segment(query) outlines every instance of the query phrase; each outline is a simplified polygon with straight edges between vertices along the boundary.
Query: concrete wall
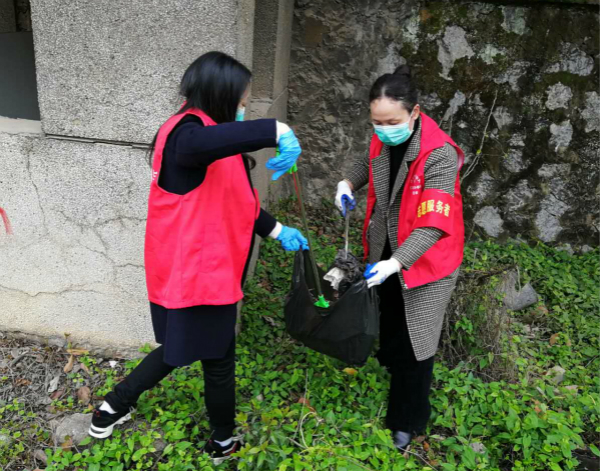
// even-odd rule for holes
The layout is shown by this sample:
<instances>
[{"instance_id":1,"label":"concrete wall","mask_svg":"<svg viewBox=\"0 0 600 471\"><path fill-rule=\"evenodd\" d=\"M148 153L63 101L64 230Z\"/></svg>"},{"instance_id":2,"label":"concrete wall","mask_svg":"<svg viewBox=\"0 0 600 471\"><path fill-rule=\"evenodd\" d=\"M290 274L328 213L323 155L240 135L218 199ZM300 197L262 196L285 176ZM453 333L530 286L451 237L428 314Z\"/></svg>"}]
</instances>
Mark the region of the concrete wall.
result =
<instances>
[{"instance_id":1,"label":"concrete wall","mask_svg":"<svg viewBox=\"0 0 600 471\"><path fill-rule=\"evenodd\" d=\"M385 0L360 1L298 0L295 13L290 80L290 119L297 127L303 145L307 184L314 203L333 199L336 182L367 149L372 130L369 119L368 90L378 76L392 71L400 64L409 62L419 85L422 109L438 121L467 153L463 185L469 234L501 238L512 236L540 239L547 243L598 244L599 212L599 183L598 154L600 138L599 60L600 56L598 2L585 6L575 2L541 2Z\"/></svg>"},{"instance_id":2,"label":"concrete wall","mask_svg":"<svg viewBox=\"0 0 600 471\"><path fill-rule=\"evenodd\" d=\"M150 142L157 128L178 106L177 84L187 66L204 52L218 49L251 64L254 0L102 0L91 2L84 0L32 0L32 14L41 112L44 132L52 134L140 143Z\"/></svg>"},{"instance_id":3,"label":"concrete wall","mask_svg":"<svg viewBox=\"0 0 600 471\"><path fill-rule=\"evenodd\" d=\"M143 266L143 239L146 209L146 197L151 175L142 150L129 147L48 139L41 135L33 135L0 133L0 204L7 212L13 227L14 236L0 236L0 303L2 311L0 329L32 333L59 340L68 332L73 342L92 347L101 346L126 355L135 350L135 346L152 340L146 299Z\"/></svg>"},{"instance_id":4,"label":"concrete wall","mask_svg":"<svg viewBox=\"0 0 600 471\"><path fill-rule=\"evenodd\" d=\"M273 74L276 61L267 52L254 60L255 0L85 1L33 0L32 8L38 88L41 111L41 128L36 130L36 121L0 119L0 205L11 219L14 236L5 236L0 224L0 329L37 335L61 343L66 332L73 343L126 356L134 355L139 345L153 340L146 294L143 264L143 243L150 172L143 147L131 143L148 143L163 120L172 114L182 102L177 94L179 78L189 63L204 52L215 49L228 52L263 74ZM285 74L278 71L279 78L255 93L249 110L252 117L277 117L283 120L286 111ZM278 67L287 69L285 49L291 32L275 23L268 25L275 33L259 47L278 51ZM258 152L259 165L253 175L265 205L279 186L271 184L263 164L274 152ZM269 1L271 8L288 13L291 24L291 0Z\"/></svg>"}]
</instances>

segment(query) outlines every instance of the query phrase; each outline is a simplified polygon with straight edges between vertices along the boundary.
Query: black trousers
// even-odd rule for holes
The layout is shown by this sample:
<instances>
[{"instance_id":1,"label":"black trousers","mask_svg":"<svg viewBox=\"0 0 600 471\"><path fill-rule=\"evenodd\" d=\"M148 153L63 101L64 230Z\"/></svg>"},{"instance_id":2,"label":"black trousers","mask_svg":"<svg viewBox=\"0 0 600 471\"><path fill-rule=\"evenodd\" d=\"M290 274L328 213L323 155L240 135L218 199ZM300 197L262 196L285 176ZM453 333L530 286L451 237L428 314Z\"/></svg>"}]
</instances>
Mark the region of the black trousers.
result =
<instances>
[{"instance_id":1,"label":"black trousers","mask_svg":"<svg viewBox=\"0 0 600 471\"><path fill-rule=\"evenodd\" d=\"M235 337L225 355L222 359L201 360L204 372L205 388L205 401L213 434L212 438L219 441L224 441L232 436L235 424ZM114 410L125 410L134 406L142 393L152 388L176 368L164 362L164 348L162 345L146 356L138 366L104 398Z\"/></svg>"},{"instance_id":2,"label":"black trousers","mask_svg":"<svg viewBox=\"0 0 600 471\"><path fill-rule=\"evenodd\" d=\"M388 369L391 375L391 379L387 414L386 419L386 426L393 431L401 431L417 435L424 433L431 413L429 398L433 372L434 357L421 361L417 361L410 341L405 312L402 290L398 276L394 275L389 278L379 287L380 305L380 349L377 355L379 362Z\"/></svg>"}]
</instances>

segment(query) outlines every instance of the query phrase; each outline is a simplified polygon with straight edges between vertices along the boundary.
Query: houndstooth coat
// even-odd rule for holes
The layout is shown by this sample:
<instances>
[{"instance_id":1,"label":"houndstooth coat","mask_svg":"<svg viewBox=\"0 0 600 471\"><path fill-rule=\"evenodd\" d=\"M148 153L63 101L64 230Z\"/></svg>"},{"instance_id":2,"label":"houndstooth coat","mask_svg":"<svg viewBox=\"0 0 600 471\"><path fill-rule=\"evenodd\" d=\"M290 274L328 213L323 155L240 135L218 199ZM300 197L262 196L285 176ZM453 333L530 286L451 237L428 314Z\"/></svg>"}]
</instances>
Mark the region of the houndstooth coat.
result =
<instances>
[{"instance_id":1,"label":"houndstooth coat","mask_svg":"<svg viewBox=\"0 0 600 471\"><path fill-rule=\"evenodd\" d=\"M390 147L384 144L380 156L373 160L373 175L375 192L377 199L367 234L370 248L369 263L375 263L380 261L388 236L394 258L402 264L403 269L409 269L443 234L438 228L416 228L400 247L398 247L398 231L402 193L410 164L416 159L420 151L421 127L419 125L407 149L390 197ZM440 280L408 290L401 273L399 274L405 306L409 335L417 360L422 361L434 355L439 343L445 311L456 283L459 269L456 269L452 274ZM439 189L453 196L458 168L458 157L455 149L447 143L444 147L434 150L427 160L424 171L425 179L424 189ZM358 159L346 179L356 191L369 183L369 154Z\"/></svg>"}]
</instances>

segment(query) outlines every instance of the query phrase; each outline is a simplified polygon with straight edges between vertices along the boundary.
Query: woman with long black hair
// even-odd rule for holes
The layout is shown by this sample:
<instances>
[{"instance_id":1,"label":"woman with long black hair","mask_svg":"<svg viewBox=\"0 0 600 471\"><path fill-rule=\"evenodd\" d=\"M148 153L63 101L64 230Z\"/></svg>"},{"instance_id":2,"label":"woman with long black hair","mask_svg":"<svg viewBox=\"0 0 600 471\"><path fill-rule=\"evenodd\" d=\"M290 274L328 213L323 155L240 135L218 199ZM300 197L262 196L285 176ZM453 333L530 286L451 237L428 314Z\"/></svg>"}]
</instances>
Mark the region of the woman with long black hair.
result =
<instances>
[{"instance_id":1,"label":"woman with long black hair","mask_svg":"<svg viewBox=\"0 0 600 471\"><path fill-rule=\"evenodd\" d=\"M96 439L111 436L114 426L126 422L140 395L157 384L175 368L201 360L204 371L205 397L212 433L204 449L217 463L229 458L239 449L240 443L233 437L235 410L235 331L237 303L243 297L242 286L255 234L280 240L285 250L308 249L306 240L299 231L283 226L260 207L258 196L252 185L250 171L256 162L244 153L278 146L280 155L269 160L267 167L277 171L272 178L276 179L293 166L301 151L297 139L288 126L273 119L242 121L249 92L251 73L245 66L224 53L211 52L203 55L189 66L181 81L181 93L186 99L184 106L159 129L153 144L152 176L145 246L145 267L152 320L156 341L160 346L146 356L134 370L106 396L103 404L94 411L90 432Z\"/></svg>"},{"instance_id":2,"label":"woman with long black hair","mask_svg":"<svg viewBox=\"0 0 600 471\"><path fill-rule=\"evenodd\" d=\"M391 429L395 446L405 450L414 435L423 433L430 417L429 395L432 379L435 355L440 337L446 307L455 286L463 256L464 236L463 214L459 175L464 156L463 152L445 132L419 108L417 87L408 66L402 64L394 73L381 75L372 86L369 98L372 124L374 129L369 152L357 160L345 180L339 182L335 203L344 214L355 206L353 192L368 184L369 188L363 239L366 255L371 265L365 273L369 287L378 287L381 314L379 362L391 372L391 379L386 424Z\"/></svg>"}]
</instances>

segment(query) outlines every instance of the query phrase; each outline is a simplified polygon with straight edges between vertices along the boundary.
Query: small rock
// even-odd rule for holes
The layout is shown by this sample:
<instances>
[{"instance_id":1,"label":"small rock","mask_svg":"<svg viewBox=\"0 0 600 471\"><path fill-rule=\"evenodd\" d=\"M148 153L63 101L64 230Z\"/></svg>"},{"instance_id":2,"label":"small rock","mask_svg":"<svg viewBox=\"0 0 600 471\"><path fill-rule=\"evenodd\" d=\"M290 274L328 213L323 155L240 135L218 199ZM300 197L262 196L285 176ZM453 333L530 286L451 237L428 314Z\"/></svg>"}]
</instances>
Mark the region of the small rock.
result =
<instances>
[{"instance_id":1,"label":"small rock","mask_svg":"<svg viewBox=\"0 0 600 471\"><path fill-rule=\"evenodd\" d=\"M487 235L494 237L498 237L503 231L503 221L500 215L498 208L489 206L485 206L478 211L474 217L474 221L479 227L483 228Z\"/></svg>"},{"instance_id":2,"label":"small rock","mask_svg":"<svg viewBox=\"0 0 600 471\"><path fill-rule=\"evenodd\" d=\"M570 386L565 386L565 389L569 391L575 393L573 394L577 395L579 386L575 385L568 385Z\"/></svg>"},{"instance_id":3,"label":"small rock","mask_svg":"<svg viewBox=\"0 0 600 471\"><path fill-rule=\"evenodd\" d=\"M118 362L113 360L109 361L109 364L111 368L115 368L117 366Z\"/></svg>"},{"instance_id":4,"label":"small rock","mask_svg":"<svg viewBox=\"0 0 600 471\"><path fill-rule=\"evenodd\" d=\"M33 455L34 459L35 459L43 463L43 464L47 464L47 456L43 450L37 449L34 453Z\"/></svg>"},{"instance_id":5,"label":"small rock","mask_svg":"<svg viewBox=\"0 0 600 471\"><path fill-rule=\"evenodd\" d=\"M567 252L570 256L574 255L575 252L571 244L566 243L562 245L558 247L557 246L557 250Z\"/></svg>"},{"instance_id":6,"label":"small rock","mask_svg":"<svg viewBox=\"0 0 600 471\"><path fill-rule=\"evenodd\" d=\"M585 246L582 246L580 251L581 251L582 254L586 254L593 250L593 248L592 247L588 245L583 245Z\"/></svg>"},{"instance_id":7,"label":"small rock","mask_svg":"<svg viewBox=\"0 0 600 471\"><path fill-rule=\"evenodd\" d=\"M8 448L12 444L13 440L9 435L1 434L0 435L0 449L4 448Z\"/></svg>"},{"instance_id":8,"label":"small rock","mask_svg":"<svg viewBox=\"0 0 600 471\"><path fill-rule=\"evenodd\" d=\"M79 445L88 435L88 431L91 421L91 415L78 413L67 417L57 425L53 438L56 445L59 446L68 440L69 436L75 446Z\"/></svg>"},{"instance_id":9,"label":"small rock","mask_svg":"<svg viewBox=\"0 0 600 471\"><path fill-rule=\"evenodd\" d=\"M516 287L518 280L518 274L516 270L509 270L504 276L498 288L499 292L504 295L503 300L504 305L509 309L516 311L522 310L538 302L539 298L538 295L532 286L528 283L519 291L517 291Z\"/></svg>"},{"instance_id":10,"label":"small rock","mask_svg":"<svg viewBox=\"0 0 600 471\"><path fill-rule=\"evenodd\" d=\"M550 369L545 375L550 376L552 381L556 384L557 384L561 383L564 379L564 378L566 371L561 367L557 365Z\"/></svg>"},{"instance_id":11,"label":"small rock","mask_svg":"<svg viewBox=\"0 0 600 471\"><path fill-rule=\"evenodd\" d=\"M167 444L168 443L161 439L158 439L154 441L153 446L156 450L157 452L161 452L166 448Z\"/></svg>"},{"instance_id":12,"label":"small rock","mask_svg":"<svg viewBox=\"0 0 600 471\"><path fill-rule=\"evenodd\" d=\"M476 443L470 443L469 445L473 451L479 454L485 454L487 450L485 446L481 443L480 443L474 442Z\"/></svg>"}]
</instances>

